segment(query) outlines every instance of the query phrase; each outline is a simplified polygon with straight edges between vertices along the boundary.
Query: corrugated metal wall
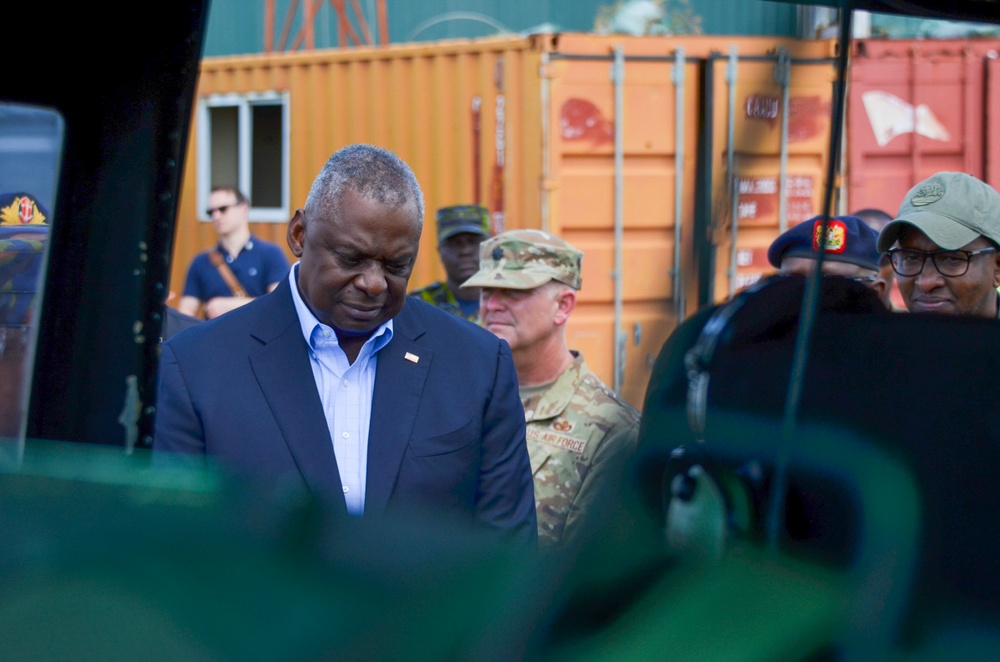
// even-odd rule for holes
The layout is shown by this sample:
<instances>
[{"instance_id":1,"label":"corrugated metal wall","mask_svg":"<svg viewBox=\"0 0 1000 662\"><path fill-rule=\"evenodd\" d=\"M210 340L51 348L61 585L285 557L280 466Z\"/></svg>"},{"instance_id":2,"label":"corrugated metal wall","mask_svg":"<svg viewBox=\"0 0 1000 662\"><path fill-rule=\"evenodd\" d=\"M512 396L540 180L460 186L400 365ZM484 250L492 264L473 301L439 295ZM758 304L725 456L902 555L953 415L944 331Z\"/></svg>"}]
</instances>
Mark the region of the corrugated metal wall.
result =
<instances>
[{"instance_id":1,"label":"corrugated metal wall","mask_svg":"<svg viewBox=\"0 0 1000 662\"><path fill-rule=\"evenodd\" d=\"M498 71L502 73L505 149L504 183L514 191L507 197L508 215L516 227L537 227L539 202L540 99L537 92L539 54L527 39L511 38L481 41L371 49L330 50L305 54L208 59L203 61L197 98L218 94L280 91L289 94L291 171L290 194L292 210L303 203L315 176L333 151L351 143L366 142L391 148L413 168L424 190L429 219L438 207L490 199L491 174L494 170ZM194 123L181 197L171 281L173 291L180 293L186 268L195 254L214 244L215 236L210 224L196 220L196 140L198 125ZM421 258L412 277L413 284L429 282L444 275L436 256L435 234L432 226L422 237ZM479 191L472 190L476 156L471 128L472 99L482 97L482 142L477 164L483 175ZM253 233L285 247L285 223L253 223Z\"/></svg>"},{"instance_id":2,"label":"corrugated metal wall","mask_svg":"<svg viewBox=\"0 0 1000 662\"><path fill-rule=\"evenodd\" d=\"M420 0L387 0L390 43L465 38L476 38L499 34L504 29L519 33L547 23L564 32L591 32L599 7L614 5L614 0ZM751 36L796 36L797 9L794 5L756 0L689 0L688 6L701 18L703 34ZM263 53L264 0L212 0L205 46L205 56ZM336 21L329 3L324 2L318 7L315 36L317 48L338 47ZM277 0L275 19L280 30L292 0ZM367 0L360 1L369 24L374 25L374 9Z\"/></svg>"},{"instance_id":3,"label":"corrugated metal wall","mask_svg":"<svg viewBox=\"0 0 1000 662\"><path fill-rule=\"evenodd\" d=\"M708 35L781 36L791 37L797 35L797 5L757 0L690 0L690 6L701 16L703 33Z\"/></svg>"},{"instance_id":4,"label":"corrugated metal wall","mask_svg":"<svg viewBox=\"0 0 1000 662\"><path fill-rule=\"evenodd\" d=\"M997 92L1000 88L997 65L1000 40L862 40L854 43L850 73L848 164L847 204L852 209L875 206L895 215L906 190L935 172L946 170L967 172L1000 189L1000 149L998 145L998 119Z\"/></svg>"}]
</instances>

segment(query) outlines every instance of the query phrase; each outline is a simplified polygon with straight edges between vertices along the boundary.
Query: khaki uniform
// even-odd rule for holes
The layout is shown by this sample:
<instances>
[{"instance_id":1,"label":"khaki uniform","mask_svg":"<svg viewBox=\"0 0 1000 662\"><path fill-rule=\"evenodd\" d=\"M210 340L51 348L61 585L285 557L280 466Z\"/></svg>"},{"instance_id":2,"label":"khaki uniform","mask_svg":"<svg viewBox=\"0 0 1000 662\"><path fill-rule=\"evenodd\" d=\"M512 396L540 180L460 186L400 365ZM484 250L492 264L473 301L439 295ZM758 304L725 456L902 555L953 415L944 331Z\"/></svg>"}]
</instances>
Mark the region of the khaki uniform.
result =
<instances>
[{"instance_id":1,"label":"khaki uniform","mask_svg":"<svg viewBox=\"0 0 1000 662\"><path fill-rule=\"evenodd\" d=\"M609 481L619 481L626 461L637 446L639 413L606 386L587 367L581 354L573 352L575 359L571 366L546 390L527 389L528 395L522 394L527 426L527 442L533 475L540 546L553 546L568 542L580 532Z\"/></svg>"}]
</instances>

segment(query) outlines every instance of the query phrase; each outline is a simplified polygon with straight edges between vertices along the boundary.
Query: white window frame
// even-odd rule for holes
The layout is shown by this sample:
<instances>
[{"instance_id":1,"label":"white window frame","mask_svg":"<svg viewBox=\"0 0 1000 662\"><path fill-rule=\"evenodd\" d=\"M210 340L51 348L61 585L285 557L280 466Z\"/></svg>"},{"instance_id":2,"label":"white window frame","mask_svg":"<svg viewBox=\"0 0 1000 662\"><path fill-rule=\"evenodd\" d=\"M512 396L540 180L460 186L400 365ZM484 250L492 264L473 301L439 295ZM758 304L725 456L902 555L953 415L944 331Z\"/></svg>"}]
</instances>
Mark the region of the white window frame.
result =
<instances>
[{"instance_id":1,"label":"white window frame","mask_svg":"<svg viewBox=\"0 0 1000 662\"><path fill-rule=\"evenodd\" d=\"M238 111L238 125L239 154L237 187L251 198L249 218L253 222L285 222L289 220L290 198L290 118L288 93L263 92L259 93L210 95L200 99L198 107L197 160L197 214L199 221L207 222L211 221L205 214L211 189L211 130L210 109L217 107L236 107ZM282 205L278 207L256 207L251 193L252 151L251 110L256 105L282 105L281 191Z\"/></svg>"}]
</instances>

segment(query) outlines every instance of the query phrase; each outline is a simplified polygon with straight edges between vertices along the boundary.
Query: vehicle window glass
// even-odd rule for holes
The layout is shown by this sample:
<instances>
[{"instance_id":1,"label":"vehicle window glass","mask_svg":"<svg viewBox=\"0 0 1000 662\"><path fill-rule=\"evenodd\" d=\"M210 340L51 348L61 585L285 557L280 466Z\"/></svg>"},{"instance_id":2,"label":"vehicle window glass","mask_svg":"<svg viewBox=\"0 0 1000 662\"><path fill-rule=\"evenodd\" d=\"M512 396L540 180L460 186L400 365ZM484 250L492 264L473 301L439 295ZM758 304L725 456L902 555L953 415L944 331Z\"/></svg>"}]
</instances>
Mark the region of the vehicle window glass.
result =
<instances>
[{"instance_id":1,"label":"vehicle window glass","mask_svg":"<svg viewBox=\"0 0 1000 662\"><path fill-rule=\"evenodd\" d=\"M44 288L44 278L51 226L53 222L61 151L63 146L64 124L61 115L53 110L14 104L0 104L0 468L16 467L22 455L40 309Z\"/></svg>"}]
</instances>

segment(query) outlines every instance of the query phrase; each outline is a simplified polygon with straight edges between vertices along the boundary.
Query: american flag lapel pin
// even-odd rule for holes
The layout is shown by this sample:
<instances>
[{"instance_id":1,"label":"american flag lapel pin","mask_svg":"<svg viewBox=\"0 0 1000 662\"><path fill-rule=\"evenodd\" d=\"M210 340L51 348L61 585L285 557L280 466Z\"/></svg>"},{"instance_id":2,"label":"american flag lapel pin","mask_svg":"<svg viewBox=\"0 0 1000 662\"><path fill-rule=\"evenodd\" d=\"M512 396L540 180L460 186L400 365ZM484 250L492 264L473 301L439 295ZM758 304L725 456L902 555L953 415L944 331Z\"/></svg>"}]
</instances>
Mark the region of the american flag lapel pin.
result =
<instances>
[{"instance_id":1,"label":"american flag lapel pin","mask_svg":"<svg viewBox=\"0 0 1000 662\"><path fill-rule=\"evenodd\" d=\"M411 352L405 352L404 359L411 362L415 364L419 362L419 357Z\"/></svg>"}]
</instances>

